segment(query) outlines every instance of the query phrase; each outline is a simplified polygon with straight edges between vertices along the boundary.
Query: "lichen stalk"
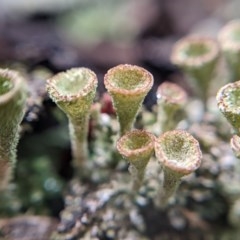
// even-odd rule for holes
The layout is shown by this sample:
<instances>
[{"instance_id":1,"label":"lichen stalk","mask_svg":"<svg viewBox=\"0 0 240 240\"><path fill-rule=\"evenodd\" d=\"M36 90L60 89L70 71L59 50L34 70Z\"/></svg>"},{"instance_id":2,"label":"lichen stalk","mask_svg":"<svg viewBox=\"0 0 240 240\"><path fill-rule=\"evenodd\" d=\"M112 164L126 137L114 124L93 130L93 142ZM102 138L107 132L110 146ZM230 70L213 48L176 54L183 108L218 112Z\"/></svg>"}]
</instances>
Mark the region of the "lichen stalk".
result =
<instances>
[{"instance_id":1,"label":"lichen stalk","mask_svg":"<svg viewBox=\"0 0 240 240\"><path fill-rule=\"evenodd\" d=\"M144 176L145 169L154 151L154 144L155 138L152 134L147 132L143 130L132 130L120 138L117 143L117 149L122 156L130 163L129 170L129 171L132 176L133 183L131 188L135 191L137 191L141 186Z\"/></svg>"},{"instance_id":2,"label":"lichen stalk","mask_svg":"<svg viewBox=\"0 0 240 240\"><path fill-rule=\"evenodd\" d=\"M7 69L0 69L0 189L5 188L8 182L11 177L12 170L15 165L16 161L16 149L19 139L19 126L23 118L25 111L27 93L25 80L15 71Z\"/></svg>"},{"instance_id":3,"label":"lichen stalk","mask_svg":"<svg viewBox=\"0 0 240 240\"><path fill-rule=\"evenodd\" d=\"M236 81L240 79L240 67L239 69L240 61L240 19L236 19L229 22L221 29L219 33L218 38L221 48L222 51L224 55L230 71L229 70L230 75L230 79L232 82Z\"/></svg>"},{"instance_id":4,"label":"lichen stalk","mask_svg":"<svg viewBox=\"0 0 240 240\"><path fill-rule=\"evenodd\" d=\"M88 122L90 111L91 105L94 99L96 91L97 83L97 78L94 72L89 69L85 68L74 68L64 72L60 73L47 80L47 83L46 87L49 94L52 99L59 107L59 108L65 112L69 120L69 126L71 141L73 159L73 163L79 172L83 169L82 168L83 164L85 164L88 158L88 146L87 142L88 126Z\"/></svg>"},{"instance_id":5,"label":"lichen stalk","mask_svg":"<svg viewBox=\"0 0 240 240\"><path fill-rule=\"evenodd\" d=\"M170 169L165 168L164 171L164 180L160 189L161 189L158 193L158 199L157 201L159 206L161 207L165 207L168 203L169 199L174 195L181 181L181 180L180 176L176 175L176 173L171 171Z\"/></svg>"},{"instance_id":6,"label":"lichen stalk","mask_svg":"<svg viewBox=\"0 0 240 240\"><path fill-rule=\"evenodd\" d=\"M219 49L217 41L208 37L204 37L190 36L182 39L177 42L174 47L172 51L171 57L171 61L176 65L183 69L190 79L192 84L195 88L196 93L203 101L206 108L206 102L208 98L209 88L211 80L213 79L215 68L217 64L219 56Z\"/></svg>"},{"instance_id":7,"label":"lichen stalk","mask_svg":"<svg viewBox=\"0 0 240 240\"><path fill-rule=\"evenodd\" d=\"M169 198L173 195L177 188L180 182L182 177L191 173L195 171L199 167L201 163L202 155L199 145L198 141L191 135L187 132L182 130L175 130L166 132L156 139L155 146L155 150L156 156L163 169L163 173L164 177L162 187L159 192L159 199L158 204L160 207L164 207L167 205Z\"/></svg>"},{"instance_id":8,"label":"lichen stalk","mask_svg":"<svg viewBox=\"0 0 240 240\"><path fill-rule=\"evenodd\" d=\"M116 66L108 71L104 78L104 84L107 89L113 100L113 104L117 114L120 126L120 135L123 136L124 134L132 129L136 116L140 108L145 97L151 88L153 84L153 79L152 75L148 71L143 68L133 65L125 64Z\"/></svg>"},{"instance_id":9,"label":"lichen stalk","mask_svg":"<svg viewBox=\"0 0 240 240\"><path fill-rule=\"evenodd\" d=\"M187 101L187 95L185 91L179 86L176 84L169 82L164 82L158 87L157 94L158 111L157 116L157 123L159 131L158 134L166 131L173 130L176 126L177 124L180 120L179 115L180 117L183 115L182 112L183 108Z\"/></svg>"}]
</instances>

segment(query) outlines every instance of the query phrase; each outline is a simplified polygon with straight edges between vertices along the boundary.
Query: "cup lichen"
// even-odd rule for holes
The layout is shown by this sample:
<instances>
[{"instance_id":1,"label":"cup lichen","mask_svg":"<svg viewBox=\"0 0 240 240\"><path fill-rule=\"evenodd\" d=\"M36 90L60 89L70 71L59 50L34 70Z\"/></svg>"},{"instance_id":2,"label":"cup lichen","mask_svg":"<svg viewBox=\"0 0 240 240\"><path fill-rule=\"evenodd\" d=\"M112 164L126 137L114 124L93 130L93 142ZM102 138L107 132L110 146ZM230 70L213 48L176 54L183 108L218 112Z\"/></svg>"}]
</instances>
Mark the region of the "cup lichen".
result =
<instances>
[{"instance_id":1,"label":"cup lichen","mask_svg":"<svg viewBox=\"0 0 240 240\"><path fill-rule=\"evenodd\" d=\"M66 114L69 120L69 127L71 139L72 148L72 152L74 160L74 165L78 171L81 171L82 166L86 161L88 157L87 137L88 131L88 120L90 112L91 105L94 99L96 91L97 83L97 78L94 72L87 68L73 68L67 71L59 73L47 80L47 84L46 87L49 95L52 99Z\"/></svg>"},{"instance_id":2,"label":"cup lichen","mask_svg":"<svg viewBox=\"0 0 240 240\"><path fill-rule=\"evenodd\" d=\"M158 107L157 122L158 126L160 123L160 132L162 133L166 131L173 130L176 126L179 120L181 120L177 117L181 115L181 111L186 103L187 101L187 95L185 91L181 87L174 83L168 82L164 82L158 87L157 92L157 102Z\"/></svg>"},{"instance_id":3,"label":"cup lichen","mask_svg":"<svg viewBox=\"0 0 240 240\"><path fill-rule=\"evenodd\" d=\"M120 125L120 134L121 136L132 129L133 124L137 114L140 108L145 97L149 91L152 87L153 83L153 75L143 68L133 65L125 64L116 66L108 71L104 78L104 84L107 89L113 100L113 104L117 114Z\"/></svg>"},{"instance_id":4,"label":"cup lichen","mask_svg":"<svg viewBox=\"0 0 240 240\"><path fill-rule=\"evenodd\" d=\"M16 161L16 149L19 139L19 126L23 118L25 111L26 99L27 95L26 86L25 80L15 71L7 69L0 69L0 189L5 188L11 176L12 170L15 165Z\"/></svg>"},{"instance_id":5,"label":"cup lichen","mask_svg":"<svg viewBox=\"0 0 240 240\"><path fill-rule=\"evenodd\" d=\"M240 61L240 19L236 19L227 23L220 31L218 37L219 42L227 63L228 64L231 76L231 81L235 81L240 79L240 67L239 69Z\"/></svg>"},{"instance_id":6,"label":"cup lichen","mask_svg":"<svg viewBox=\"0 0 240 240\"><path fill-rule=\"evenodd\" d=\"M164 178L162 187L159 193L159 199L161 207L165 207L169 199L175 192L179 184L182 177L191 173L195 171L199 167L201 163L202 155L198 142L192 135L185 131L181 130L174 130L166 132L156 139L155 146L155 150L156 156L163 169Z\"/></svg>"},{"instance_id":7,"label":"cup lichen","mask_svg":"<svg viewBox=\"0 0 240 240\"><path fill-rule=\"evenodd\" d=\"M154 142L155 138L154 135L143 130L132 130L124 135L118 140L117 145L117 149L122 156L130 163L129 170L132 176L133 180L133 189L137 191L140 187L142 183L144 176L145 169L154 151Z\"/></svg>"},{"instance_id":8,"label":"cup lichen","mask_svg":"<svg viewBox=\"0 0 240 240\"><path fill-rule=\"evenodd\" d=\"M240 106L239 108L240 100L240 81L236 81L238 82L230 83L228 84L219 89L216 98L219 110L225 117L232 126L234 129L237 135L239 135L240 133Z\"/></svg>"},{"instance_id":9,"label":"cup lichen","mask_svg":"<svg viewBox=\"0 0 240 240\"><path fill-rule=\"evenodd\" d=\"M184 70L184 71L189 77L192 83L195 87L196 92L201 98L205 105L207 100L210 83L214 75L215 68L218 61L219 55L220 54L218 44L214 39L207 37L188 36L180 40L175 44L171 55L171 59L172 63L178 66Z\"/></svg>"}]
</instances>

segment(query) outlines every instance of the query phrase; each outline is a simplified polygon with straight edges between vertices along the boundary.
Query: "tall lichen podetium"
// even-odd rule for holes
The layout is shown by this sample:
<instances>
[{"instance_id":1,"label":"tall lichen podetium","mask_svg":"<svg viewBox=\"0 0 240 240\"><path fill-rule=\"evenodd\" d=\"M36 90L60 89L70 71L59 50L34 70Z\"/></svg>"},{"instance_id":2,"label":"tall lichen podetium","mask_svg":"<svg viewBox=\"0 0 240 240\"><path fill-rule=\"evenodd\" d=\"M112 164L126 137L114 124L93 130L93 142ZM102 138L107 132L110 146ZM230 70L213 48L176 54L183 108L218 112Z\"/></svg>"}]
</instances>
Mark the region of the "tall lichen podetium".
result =
<instances>
[{"instance_id":1,"label":"tall lichen podetium","mask_svg":"<svg viewBox=\"0 0 240 240\"><path fill-rule=\"evenodd\" d=\"M123 65L119 65L109 70L105 76L104 79L105 86L113 99L113 104L117 114L120 125L120 136L124 135L126 132L131 130L137 114L145 97L149 91L152 87L153 83L153 76L148 71L143 68L137 66L125 64Z\"/></svg>"},{"instance_id":2,"label":"tall lichen podetium","mask_svg":"<svg viewBox=\"0 0 240 240\"><path fill-rule=\"evenodd\" d=\"M13 167L15 166L16 160L16 149L19 139L19 126L23 118L25 111L27 93L25 80L15 71L7 69L0 69L0 189L3 190L10 179Z\"/></svg>"},{"instance_id":3,"label":"tall lichen podetium","mask_svg":"<svg viewBox=\"0 0 240 240\"><path fill-rule=\"evenodd\" d=\"M173 130L181 119L180 118L182 114L181 115L181 110L183 110L183 108L187 101L187 95L185 91L181 87L176 84L169 82L164 82L158 87L157 94L158 111L157 120L157 129L161 129L160 130L157 134L162 133L166 131Z\"/></svg>"},{"instance_id":4,"label":"tall lichen podetium","mask_svg":"<svg viewBox=\"0 0 240 240\"><path fill-rule=\"evenodd\" d=\"M216 98L220 112L221 112L232 126L236 135L233 136L231 140L231 145L232 149L237 157L239 157L240 155L240 81L235 81L237 82L230 83L220 88L217 94Z\"/></svg>"},{"instance_id":5,"label":"tall lichen podetium","mask_svg":"<svg viewBox=\"0 0 240 240\"><path fill-rule=\"evenodd\" d=\"M122 156L130 163L129 170L132 176L133 182L133 190L136 191L140 188L143 180L144 176L145 169L154 151L154 143L155 139L154 135L143 130L132 130L120 138L117 143L117 149Z\"/></svg>"},{"instance_id":6,"label":"tall lichen podetium","mask_svg":"<svg viewBox=\"0 0 240 240\"><path fill-rule=\"evenodd\" d=\"M64 72L59 73L47 80L47 84L46 87L49 95L52 99L59 107L59 108L65 112L69 120L69 125L72 148L72 152L74 160L73 163L77 170L80 174L82 169L83 164L85 164L88 157L87 135L88 133L88 120L90 112L91 105L94 99L96 91L97 83L97 78L94 72L86 68L74 68Z\"/></svg>"},{"instance_id":7,"label":"tall lichen podetium","mask_svg":"<svg viewBox=\"0 0 240 240\"><path fill-rule=\"evenodd\" d=\"M184 71L189 77L192 83L195 87L195 91L203 101L205 109L206 107L206 103L208 96L209 90L209 86L214 74L215 69L219 55L219 50L218 43L213 39L207 37L203 37L189 36L178 41L175 45L173 49L171 57L171 61L176 65L183 69Z\"/></svg>"},{"instance_id":8,"label":"tall lichen podetium","mask_svg":"<svg viewBox=\"0 0 240 240\"><path fill-rule=\"evenodd\" d=\"M226 24L220 31L218 37L221 48L225 57L227 63L229 67L230 79L233 82L239 80L240 80L240 67L239 69L240 61L240 19L236 19L238 20L233 20Z\"/></svg>"},{"instance_id":9,"label":"tall lichen podetium","mask_svg":"<svg viewBox=\"0 0 240 240\"><path fill-rule=\"evenodd\" d=\"M164 208L167 204L169 199L175 192L180 182L182 177L191 173L195 171L199 167L201 163L202 155L199 145L198 141L191 135L187 132L182 130L175 130L166 132L156 139L155 146L155 150L156 156L159 162L163 168L163 172L164 176L162 187L159 192L159 206Z\"/></svg>"}]
</instances>

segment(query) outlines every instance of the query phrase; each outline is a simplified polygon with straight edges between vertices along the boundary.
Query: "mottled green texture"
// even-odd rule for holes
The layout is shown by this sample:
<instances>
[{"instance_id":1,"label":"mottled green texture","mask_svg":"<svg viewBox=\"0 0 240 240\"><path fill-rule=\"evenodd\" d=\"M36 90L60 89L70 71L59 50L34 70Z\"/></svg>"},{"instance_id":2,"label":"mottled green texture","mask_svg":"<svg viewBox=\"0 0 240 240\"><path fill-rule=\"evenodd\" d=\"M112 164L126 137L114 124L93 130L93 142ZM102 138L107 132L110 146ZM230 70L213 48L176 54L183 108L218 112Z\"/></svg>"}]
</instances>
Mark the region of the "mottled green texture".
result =
<instances>
[{"instance_id":1,"label":"mottled green texture","mask_svg":"<svg viewBox=\"0 0 240 240\"><path fill-rule=\"evenodd\" d=\"M223 53L227 62L230 72L230 80L233 82L239 80L240 80L240 67L239 69L240 61L240 19L231 21L224 26L219 33L218 39Z\"/></svg>"},{"instance_id":2,"label":"mottled green texture","mask_svg":"<svg viewBox=\"0 0 240 240\"><path fill-rule=\"evenodd\" d=\"M184 105L186 104L187 98L186 92L179 86L173 83L168 82L164 82L158 87L157 94L158 111L157 120L158 127L157 130L159 129L158 133L162 133L166 131L173 130L181 119Z\"/></svg>"},{"instance_id":3,"label":"mottled green texture","mask_svg":"<svg viewBox=\"0 0 240 240\"><path fill-rule=\"evenodd\" d=\"M240 81L236 81L238 82L230 83L222 87L218 92L216 97L219 109L233 127L237 134L238 135L240 136Z\"/></svg>"},{"instance_id":4,"label":"mottled green texture","mask_svg":"<svg viewBox=\"0 0 240 240\"><path fill-rule=\"evenodd\" d=\"M16 72L11 70L5 69L0 69L0 189L4 188L10 177L13 166L14 167L16 160L16 148L18 143L19 137L19 125L23 118L26 100L26 87L25 82L20 75Z\"/></svg>"},{"instance_id":5,"label":"mottled green texture","mask_svg":"<svg viewBox=\"0 0 240 240\"><path fill-rule=\"evenodd\" d=\"M154 136L151 134L145 131L141 130L134 130L127 133L118 140L117 144L117 148L120 154L130 163L129 170L132 176L133 180L133 189L137 191L140 187L144 176L145 169L154 151Z\"/></svg>"},{"instance_id":6,"label":"mottled green texture","mask_svg":"<svg viewBox=\"0 0 240 240\"><path fill-rule=\"evenodd\" d=\"M145 97L151 88L153 84L153 77L149 72L142 68L137 66L130 65L124 64L126 65L119 65L109 70L105 76L104 79L105 86L113 99L113 104L117 114L120 125L120 129L121 135L124 135L126 132L131 130L137 114L140 108Z\"/></svg>"},{"instance_id":7,"label":"mottled green texture","mask_svg":"<svg viewBox=\"0 0 240 240\"><path fill-rule=\"evenodd\" d=\"M87 160L88 152L87 142L88 126L88 122L91 105L94 99L96 92L97 82L97 78L94 72L86 68L74 68L64 72L62 72L56 75L47 81L47 90L50 96L55 103L65 112L69 119L69 126L72 146L72 150L74 161L74 166L80 171L83 163Z\"/></svg>"},{"instance_id":8,"label":"mottled green texture","mask_svg":"<svg viewBox=\"0 0 240 240\"><path fill-rule=\"evenodd\" d=\"M186 37L175 44L173 49L171 58L173 63L182 68L189 77L192 83L195 87L195 91L201 97L204 102L206 102L208 95L208 91L210 83L214 75L215 68L218 61L219 53L218 45L216 41L210 38Z\"/></svg>"},{"instance_id":9,"label":"mottled green texture","mask_svg":"<svg viewBox=\"0 0 240 240\"><path fill-rule=\"evenodd\" d=\"M174 193L177 188L178 184L183 176L191 173L199 167L201 163L202 154L197 140L193 136L186 132L181 130L172 130L174 131L169 131L163 134L156 140L155 144L155 148L156 156L160 164L162 165L164 174L164 179L162 189L160 193L160 205L165 206L168 200Z\"/></svg>"}]
</instances>

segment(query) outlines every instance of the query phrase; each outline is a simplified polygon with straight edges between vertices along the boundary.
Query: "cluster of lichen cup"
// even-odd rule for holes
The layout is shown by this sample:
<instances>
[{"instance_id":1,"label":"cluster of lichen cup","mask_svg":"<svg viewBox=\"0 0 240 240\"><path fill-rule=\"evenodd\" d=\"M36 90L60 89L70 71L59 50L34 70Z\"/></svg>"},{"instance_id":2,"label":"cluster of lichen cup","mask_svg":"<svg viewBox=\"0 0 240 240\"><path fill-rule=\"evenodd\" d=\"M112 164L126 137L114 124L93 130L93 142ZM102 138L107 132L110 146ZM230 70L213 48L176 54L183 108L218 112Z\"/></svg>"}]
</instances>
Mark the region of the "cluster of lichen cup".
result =
<instances>
[{"instance_id":1,"label":"cluster of lichen cup","mask_svg":"<svg viewBox=\"0 0 240 240\"><path fill-rule=\"evenodd\" d=\"M129 171L132 176L132 191L137 192L141 186L144 178L145 170L149 161L155 151L160 164L163 166L164 176L163 184L158 188L163 188L160 195L162 199L160 202L165 205L174 192L177 187L181 177L192 172L199 167L201 160L201 153L198 143L190 134L180 130L169 131L162 135L158 138L153 134L142 129L134 129L134 123L137 115L141 108L144 99L152 87L153 83L153 75L143 68L134 65L122 64L111 69L105 74L104 81L105 86L112 99L113 105L116 112L119 123L119 138L116 144L117 151L129 162ZM56 75L47 81L47 90L49 95L58 106L65 112L69 119L69 125L72 143L72 153L74 166L79 176L84 169L84 165L88 161L87 144L86 140L87 134L87 127L91 105L93 102L96 91L97 83L97 77L91 70L84 68L76 68ZM169 83L160 86L158 91L159 105L164 113L175 112L184 105L186 98L184 90L174 84ZM159 128L166 129L166 121L163 121ZM177 138L180 145L174 144ZM168 150L167 144L171 147Z\"/></svg>"},{"instance_id":2,"label":"cluster of lichen cup","mask_svg":"<svg viewBox=\"0 0 240 240\"><path fill-rule=\"evenodd\" d=\"M145 170L155 151L159 162L162 166L164 173L164 182L159 184L162 189L160 196L162 200L163 205L165 205L169 197L173 195L182 176L190 173L199 167L201 159L201 152L197 141L188 133L181 130L167 131L158 138L153 134L142 129L134 129L134 125L136 117L139 112L144 99L153 85L153 75L143 68L134 65L122 64L111 69L105 74L104 81L107 90L112 98L113 104L119 123L119 133L116 148L119 152L129 163L129 170L132 176L132 191L137 192L141 186L144 178ZM50 97L67 116L69 121L69 127L72 150L73 164L75 171L75 176L80 178L85 169L87 161L89 160L87 139L90 110L96 94L96 90L98 82L96 74L88 68L74 68L58 74L47 80L46 87ZM1 144L0 152L1 162L1 187L5 186L14 162L15 162L16 148L19 132L19 126L24 114L26 98L26 85L24 80L15 72L8 70L1 70L0 74L1 94L0 98L1 106L0 110L1 132L0 136ZM174 99L181 99L185 102L185 93L181 88L180 94L176 90L179 86L169 83L159 87L158 96L162 111L170 112L175 111L182 107L181 101L175 101ZM165 119L159 127L162 129L167 129ZM179 144L175 144L176 138ZM12 123L9 119L13 119Z\"/></svg>"},{"instance_id":3,"label":"cluster of lichen cup","mask_svg":"<svg viewBox=\"0 0 240 240\"><path fill-rule=\"evenodd\" d=\"M143 102L153 84L153 75L142 67L127 64L123 64L112 68L105 74L104 83L107 90L112 99L113 104L119 123L119 132L115 147L118 151L129 164L129 171L132 177L132 191L137 192L143 184L146 169L150 159L154 160L155 156L163 171L164 179L159 184L159 198L160 206L165 206L176 190L182 177L191 173L200 166L202 156L198 141L189 133L183 130L174 130L178 122L176 118L187 102L186 92L177 84L166 82L160 85L157 91L157 120L155 126L156 132L151 133L143 129L135 129L134 124ZM209 37L201 37L191 36L183 39L176 43L171 56L172 62L182 68L192 81L206 108L210 83L213 78L220 57L221 49L230 70L231 81L238 80L240 76L240 21L232 21L220 31L218 41ZM68 117L72 150L73 164L75 171L75 175L80 177L84 170L89 157L87 137L88 133L88 126L91 108L95 98L98 81L96 74L89 69L80 67L71 69L60 73L47 80L46 87L49 96ZM6 69L0 69L0 186L3 190L10 178L16 159L16 149L19 137L19 126L23 118L26 106L27 88L24 79L17 72ZM231 140L231 147L239 158L240 154L240 80L229 84L219 90L217 97L219 109L233 126L235 134Z\"/></svg>"}]
</instances>

